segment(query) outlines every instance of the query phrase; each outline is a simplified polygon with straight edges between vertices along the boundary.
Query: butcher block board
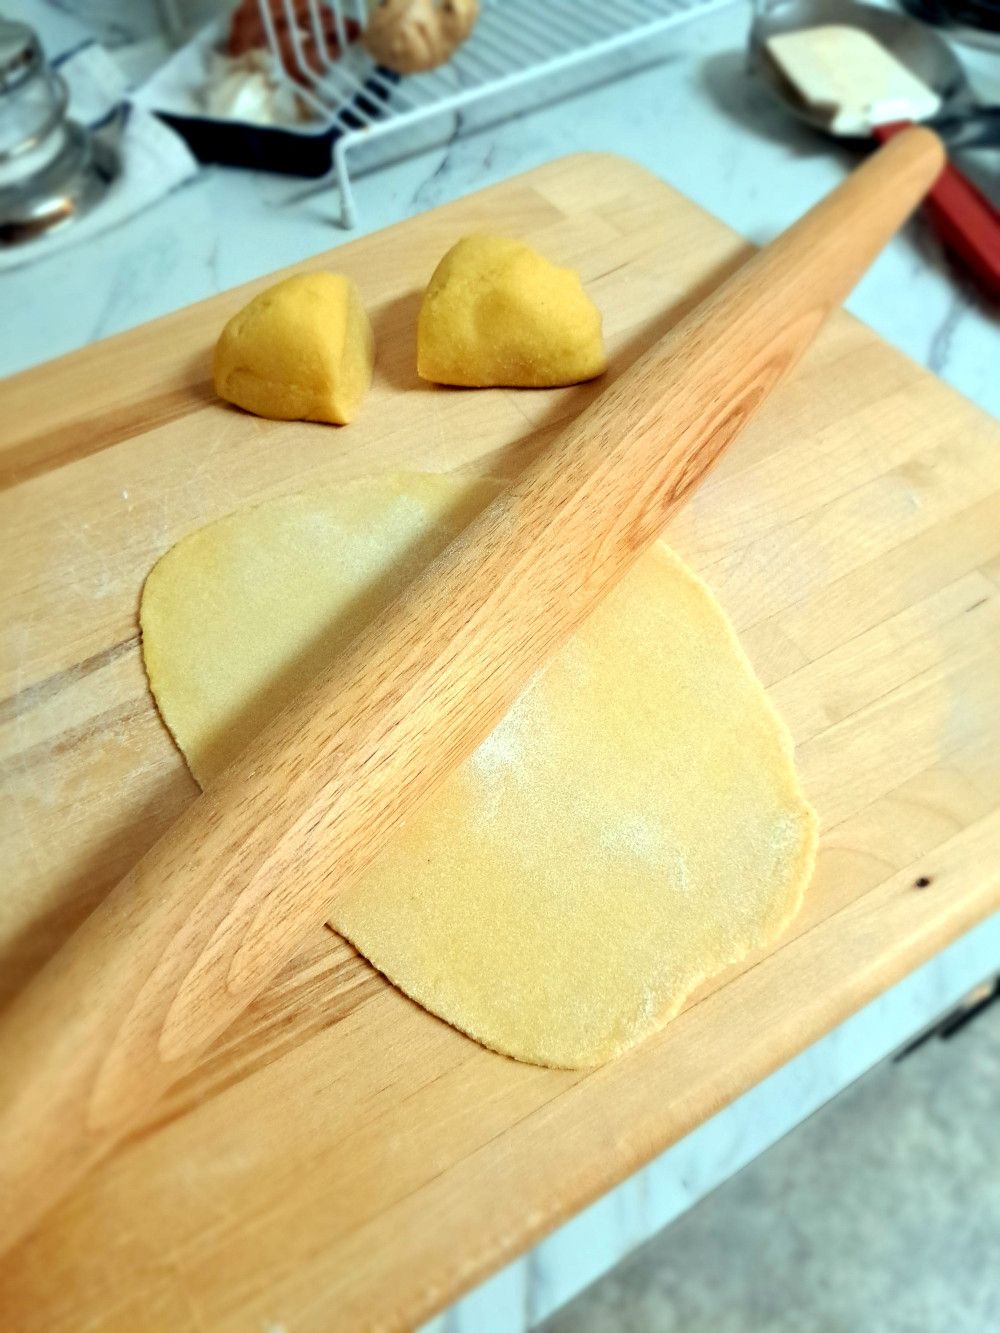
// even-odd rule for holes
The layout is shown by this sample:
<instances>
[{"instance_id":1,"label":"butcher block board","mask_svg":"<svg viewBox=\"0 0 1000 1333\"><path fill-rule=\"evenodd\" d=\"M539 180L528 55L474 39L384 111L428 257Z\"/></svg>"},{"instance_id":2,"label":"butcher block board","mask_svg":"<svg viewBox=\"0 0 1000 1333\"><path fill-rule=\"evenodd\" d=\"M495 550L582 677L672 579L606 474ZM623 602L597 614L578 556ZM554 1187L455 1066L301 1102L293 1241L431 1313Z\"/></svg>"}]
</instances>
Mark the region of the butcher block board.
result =
<instances>
[{"instance_id":1,"label":"butcher block board","mask_svg":"<svg viewBox=\"0 0 1000 1333\"><path fill-rule=\"evenodd\" d=\"M794 736L803 782L823 822L817 873L800 916L775 946L701 988L674 1022L625 1058L590 1073L533 1068L488 1052L403 997L325 928L139 1131L62 1204L36 1236L0 1265L0 1327L7 1333L156 1333L404 1329L422 1320L677 1139L1000 904L1000 429L984 414L841 314L669 530L669 539L716 590ZM213 400L209 351L224 321L266 278L21 375L2 388L2 594L3 892L0 902L0 980L5 998L20 986L197 792L147 692L136 629L139 592L151 564L183 534L248 502L395 468L514 474L601 386L544 392L442 390L418 383L413 368L418 292L448 244L475 227L513 233L579 270L604 314L615 374L748 253L744 241L636 165L606 156L574 156L306 262L350 273L375 319L378 379L359 419L347 429L254 419Z\"/></svg>"}]
</instances>

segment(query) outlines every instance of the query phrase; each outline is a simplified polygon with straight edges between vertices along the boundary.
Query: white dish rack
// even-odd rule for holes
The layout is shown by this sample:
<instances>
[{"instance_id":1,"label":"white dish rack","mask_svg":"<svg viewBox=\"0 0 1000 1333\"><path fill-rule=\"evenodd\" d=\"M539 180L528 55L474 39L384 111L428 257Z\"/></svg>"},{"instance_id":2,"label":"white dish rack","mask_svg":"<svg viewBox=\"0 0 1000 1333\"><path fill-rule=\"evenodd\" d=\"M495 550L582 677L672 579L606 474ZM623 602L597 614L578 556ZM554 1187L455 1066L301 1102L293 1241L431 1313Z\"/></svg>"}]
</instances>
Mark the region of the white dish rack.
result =
<instances>
[{"instance_id":1,"label":"white dish rack","mask_svg":"<svg viewBox=\"0 0 1000 1333\"><path fill-rule=\"evenodd\" d=\"M312 111L317 124L333 131L332 174L338 187L344 226L354 227L357 217L349 170L349 155L362 144L399 134L414 125L470 107L535 82L544 92L546 82L564 71L626 48L640 46L668 29L702 13L728 5L734 0L480 0L480 13L472 33L446 64L430 72L400 77L376 66L357 43L348 44L346 19L365 24L366 0L307 0L309 33L301 33L302 11L297 25L291 0L282 0L297 77L293 79L282 60L269 0L257 0L279 77L289 80ZM333 10L335 29L344 58L335 58L324 34L321 6ZM307 58L303 37L315 53L315 69Z\"/></svg>"}]
</instances>

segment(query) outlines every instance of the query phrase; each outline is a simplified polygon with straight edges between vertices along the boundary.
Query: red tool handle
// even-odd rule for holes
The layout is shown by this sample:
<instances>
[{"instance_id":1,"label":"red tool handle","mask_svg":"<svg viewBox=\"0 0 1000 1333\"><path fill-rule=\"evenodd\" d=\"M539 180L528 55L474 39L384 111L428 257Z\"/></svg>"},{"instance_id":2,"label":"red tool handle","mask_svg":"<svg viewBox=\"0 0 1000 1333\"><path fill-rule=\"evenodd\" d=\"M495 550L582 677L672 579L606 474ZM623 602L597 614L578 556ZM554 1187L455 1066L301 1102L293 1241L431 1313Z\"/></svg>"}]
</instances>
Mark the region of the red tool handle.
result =
<instances>
[{"instance_id":1,"label":"red tool handle","mask_svg":"<svg viewBox=\"0 0 1000 1333\"><path fill-rule=\"evenodd\" d=\"M949 160L923 203L923 212L945 246L973 276L982 289L994 298L1000 298L1000 210L961 172ZM912 123L900 121L875 127L872 134L881 144L904 130Z\"/></svg>"}]
</instances>

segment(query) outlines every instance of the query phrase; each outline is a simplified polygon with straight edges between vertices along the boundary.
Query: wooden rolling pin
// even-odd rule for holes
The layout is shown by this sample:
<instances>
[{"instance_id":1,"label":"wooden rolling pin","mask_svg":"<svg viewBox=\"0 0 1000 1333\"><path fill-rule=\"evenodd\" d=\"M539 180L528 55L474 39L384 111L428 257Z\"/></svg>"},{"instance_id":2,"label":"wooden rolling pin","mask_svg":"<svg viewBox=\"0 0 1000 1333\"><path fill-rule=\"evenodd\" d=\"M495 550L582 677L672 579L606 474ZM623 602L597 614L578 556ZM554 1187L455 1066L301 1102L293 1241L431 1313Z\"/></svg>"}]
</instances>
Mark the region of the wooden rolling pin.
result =
<instances>
[{"instance_id":1,"label":"wooden rolling pin","mask_svg":"<svg viewBox=\"0 0 1000 1333\"><path fill-rule=\"evenodd\" d=\"M11 1246L134 1125L278 971L307 931L326 920L334 894L367 866L397 826L495 726L528 680L662 531L672 514L811 341L822 323L934 181L945 159L935 136L914 128L882 148L809 214L757 255L616 381L271 725L145 856L11 1006L0 1025L0 1249Z\"/></svg>"}]
</instances>

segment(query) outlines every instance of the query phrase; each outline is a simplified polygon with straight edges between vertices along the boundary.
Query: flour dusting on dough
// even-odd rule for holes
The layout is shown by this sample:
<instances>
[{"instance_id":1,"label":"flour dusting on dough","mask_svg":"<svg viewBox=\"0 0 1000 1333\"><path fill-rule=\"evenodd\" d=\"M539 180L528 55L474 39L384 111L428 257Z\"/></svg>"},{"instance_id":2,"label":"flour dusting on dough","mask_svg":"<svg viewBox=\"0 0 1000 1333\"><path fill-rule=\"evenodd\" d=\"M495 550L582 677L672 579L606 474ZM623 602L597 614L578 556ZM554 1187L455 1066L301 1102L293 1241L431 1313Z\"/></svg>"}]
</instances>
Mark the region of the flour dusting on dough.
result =
<instances>
[{"instance_id":1,"label":"flour dusting on dough","mask_svg":"<svg viewBox=\"0 0 1000 1333\"><path fill-rule=\"evenodd\" d=\"M531 681L502 720L479 746L470 758L471 771L488 787L503 779L523 777L523 767L527 747L536 743L536 737L532 733L532 722L538 720L537 710L534 706L533 689L536 682Z\"/></svg>"},{"instance_id":2,"label":"flour dusting on dough","mask_svg":"<svg viewBox=\"0 0 1000 1333\"><path fill-rule=\"evenodd\" d=\"M627 1048L673 1015L698 983L778 934L798 908L813 861L816 821L797 784L790 743L717 603L678 558L661 546L642 559L522 693L496 729L390 840L360 879L335 897L331 920L383 973L424 1006L490 1047L521 1059L571 1068L595 1064ZM156 700L200 781L208 781L300 684L378 613L496 489L450 478L389 478L270 502L216 523L186 539L160 561L146 582L141 613L145 661Z\"/></svg>"}]
</instances>

